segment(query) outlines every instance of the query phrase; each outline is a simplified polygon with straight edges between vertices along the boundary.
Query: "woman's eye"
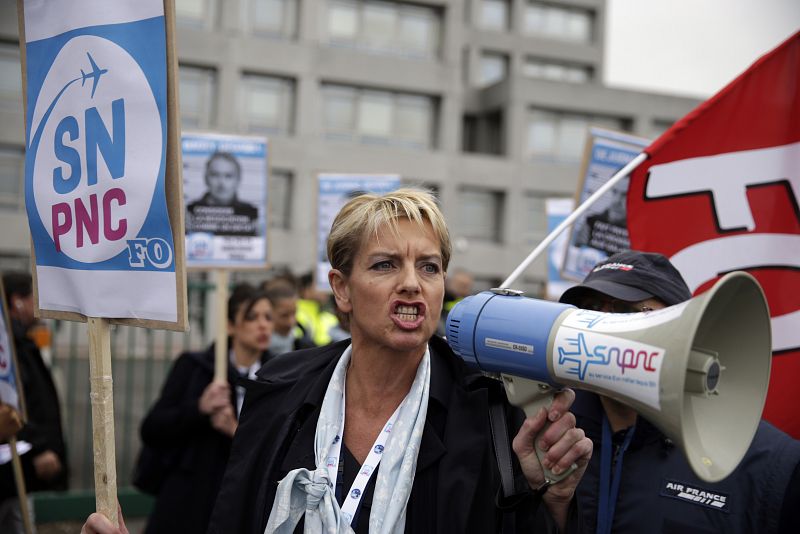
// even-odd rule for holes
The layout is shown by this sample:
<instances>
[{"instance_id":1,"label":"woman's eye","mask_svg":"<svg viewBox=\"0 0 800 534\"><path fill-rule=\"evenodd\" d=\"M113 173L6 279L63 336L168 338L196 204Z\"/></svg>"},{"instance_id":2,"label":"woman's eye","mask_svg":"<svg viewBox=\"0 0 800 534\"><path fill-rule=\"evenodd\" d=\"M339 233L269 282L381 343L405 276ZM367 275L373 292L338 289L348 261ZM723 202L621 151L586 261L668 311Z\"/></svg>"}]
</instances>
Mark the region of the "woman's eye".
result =
<instances>
[{"instance_id":1,"label":"woman's eye","mask_svg":"<svg viewBox=\"0 0 800 534\"><path fill-rule=\"evenodd\" d=\"M423 266L424 273L425 272L429 274L437 274L440 270L438 265L432 263L428 263Z\"/></svg>"},{"instance_id":2,"label":"woman's eye","mask_svg":"<svg viewBox=\"0 0 800 534\"><path fill-rule=\"evenodd\" d=\"M391 268L392 266L391 262L387 260L388 261L383 261L375 263L372 268L376 270L387 270Z\"/></svg>"}]
</instances>

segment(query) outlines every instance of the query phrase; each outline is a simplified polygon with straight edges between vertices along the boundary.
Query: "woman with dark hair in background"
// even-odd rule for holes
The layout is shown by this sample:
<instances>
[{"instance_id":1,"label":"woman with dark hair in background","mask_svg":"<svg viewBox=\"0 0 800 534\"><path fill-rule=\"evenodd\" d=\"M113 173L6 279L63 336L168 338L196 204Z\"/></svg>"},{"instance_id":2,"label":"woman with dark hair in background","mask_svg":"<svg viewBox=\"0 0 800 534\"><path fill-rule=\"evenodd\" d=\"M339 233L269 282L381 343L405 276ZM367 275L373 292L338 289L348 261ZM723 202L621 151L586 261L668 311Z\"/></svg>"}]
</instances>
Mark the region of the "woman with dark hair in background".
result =
<instances>
[{"instance_id":1,"label":"woman with dark hair in background","mask_svg":"<svg viewBox=\"0 0 800 534\"><path fill-rule=\"evenodd\" d=\"M141 434L145 447L159 459L155 474L161 476L156 501L147 525L146 533L205 532L226 464L244 394L243 388L237 384L241 378L254 377L256 372L270 356L268 349L273 329L272 307L265 293L248 284L241 284L234 288L228 302L229 365L227 383L213 382L215 349L213 344L205 351L183 353L176 361L165 382L161 395L142 423Z\"/></svg>"},{"instance_id":2,"label":"woman with dark hair in background","mask_svg":"<svg viewBox=\"0 0 800 534\"><path fill-rule=\"evenodd\" d=\"M281 279L277 279L263 285L264 290L272 305L274 320L274 328L270 348L271 354L278 355L296 350L315 347L314 343L302 327L298 324L296 320L298 295L296 288L288 281Z\"/></svg>"}]
</instances>

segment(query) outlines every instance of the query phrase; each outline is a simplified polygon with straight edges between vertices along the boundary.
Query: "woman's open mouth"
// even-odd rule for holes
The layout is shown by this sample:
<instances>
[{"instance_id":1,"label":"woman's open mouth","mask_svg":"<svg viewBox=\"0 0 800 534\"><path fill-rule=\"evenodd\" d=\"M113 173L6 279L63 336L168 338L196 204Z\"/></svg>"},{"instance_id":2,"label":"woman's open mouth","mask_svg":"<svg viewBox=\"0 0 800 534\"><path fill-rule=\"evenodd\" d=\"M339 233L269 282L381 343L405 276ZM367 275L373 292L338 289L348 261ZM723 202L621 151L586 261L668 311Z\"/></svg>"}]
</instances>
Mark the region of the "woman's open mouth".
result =
<instances>
[{"instance_id":1,"label":"woman's open mouth","mask_svg":"<svg viewBox=\"0 0 800 534\"><path fill-rule=\"evenodd\" d=\"M425 315L425 306L422 304L409 304L397 303L394 307L392 317L395 323L400 327L404 329L413 329L418 327L424 319Z\"/></svg>"}]
</instances>

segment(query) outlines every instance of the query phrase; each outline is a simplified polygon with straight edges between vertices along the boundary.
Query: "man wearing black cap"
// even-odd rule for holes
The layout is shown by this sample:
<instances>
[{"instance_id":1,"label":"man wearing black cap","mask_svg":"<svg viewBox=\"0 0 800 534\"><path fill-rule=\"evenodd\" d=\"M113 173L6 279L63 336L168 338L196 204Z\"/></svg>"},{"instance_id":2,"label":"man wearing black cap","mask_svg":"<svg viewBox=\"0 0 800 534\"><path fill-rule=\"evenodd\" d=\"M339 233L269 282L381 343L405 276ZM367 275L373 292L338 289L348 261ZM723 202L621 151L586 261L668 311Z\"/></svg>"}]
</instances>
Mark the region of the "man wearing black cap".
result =
<instances>
[{"instance_id":1,"label":"man wearing black cap","mask_svg":"<svg viewBox=\"0 0 800 534\"><path fill-rule=\"evenodd\" d=\"M594 454L577 490L586 531L599 533L682 532L702 533L721 532L800 532L800 443L766 422L761 421L752 444L738 468L720 483L707 483L695 476L680 450L651 423L623 404L610 398L583 391L576 391L577 397L572 407L578 425L594 443ZM594 267L581 284L566 291L559 301L582 308L611 313L650 312L691 299L691 292L677 269L663 255L633 251L624 251L615 254Z\"/></svg>"}]
</instances>

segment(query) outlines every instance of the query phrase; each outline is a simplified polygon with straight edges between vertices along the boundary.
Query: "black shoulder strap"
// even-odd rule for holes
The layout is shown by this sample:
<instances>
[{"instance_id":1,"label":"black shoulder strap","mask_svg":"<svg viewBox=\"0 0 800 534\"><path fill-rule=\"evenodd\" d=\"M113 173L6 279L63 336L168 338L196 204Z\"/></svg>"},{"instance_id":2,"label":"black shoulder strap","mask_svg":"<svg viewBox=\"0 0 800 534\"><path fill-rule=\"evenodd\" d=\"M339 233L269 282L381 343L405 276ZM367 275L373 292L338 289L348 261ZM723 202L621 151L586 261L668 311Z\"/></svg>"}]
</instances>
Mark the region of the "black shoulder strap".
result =
<instances>
[{"instance_id":1,"label":"black shoulder strap","mask_svg":"<svg viewBox=\"0 0 800 534\"><path fill-rule=\"evenodd\" d=\"M514 476L512 460L512 452L509 437L505 409L505 405L497 388L489 388L489 417L492 436L494 445L494 449L501 480L501 486L504 496L508 497L515 494Z\"/></svg>"}]
</instances>

